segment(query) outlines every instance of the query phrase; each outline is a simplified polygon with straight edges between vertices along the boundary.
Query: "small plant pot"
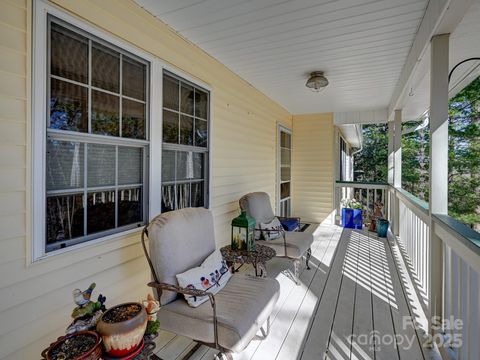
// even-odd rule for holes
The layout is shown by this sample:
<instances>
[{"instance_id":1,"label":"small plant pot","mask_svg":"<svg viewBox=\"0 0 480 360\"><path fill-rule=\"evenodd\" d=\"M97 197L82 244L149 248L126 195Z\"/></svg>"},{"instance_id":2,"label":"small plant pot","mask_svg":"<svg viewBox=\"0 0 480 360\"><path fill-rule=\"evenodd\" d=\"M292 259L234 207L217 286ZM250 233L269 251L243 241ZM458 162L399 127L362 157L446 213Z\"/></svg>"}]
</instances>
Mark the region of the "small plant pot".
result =
<instances>
[{"instance_id":1,"label":"small plant pot","mask_svg":"<svg viewBox=\"0 0 480 360\"><path fill-rule=\"evenodd\" d=\"M101 334L105 349L109 356L116 357L124 357L135 351L138 346L141 342L147 326L148 316L146 311L142 304L133 302L118 305L111 308L104 313L97 324L97 331Z\"/></svg>"},{"instance_id":2,"label":"small plant pot","mask_svg":"<svg viewBox=\"0 0 480 360\"><path fill-rule=\"evenodd\" d=\"M101 345L102 339L99 334L93 331L81 331L76 333L66 335L61 337L42 352L42 356L44 359L51 360L63 359L70 360L97 360L102 358L102 349Z\"/></svg>"}]
</instances>

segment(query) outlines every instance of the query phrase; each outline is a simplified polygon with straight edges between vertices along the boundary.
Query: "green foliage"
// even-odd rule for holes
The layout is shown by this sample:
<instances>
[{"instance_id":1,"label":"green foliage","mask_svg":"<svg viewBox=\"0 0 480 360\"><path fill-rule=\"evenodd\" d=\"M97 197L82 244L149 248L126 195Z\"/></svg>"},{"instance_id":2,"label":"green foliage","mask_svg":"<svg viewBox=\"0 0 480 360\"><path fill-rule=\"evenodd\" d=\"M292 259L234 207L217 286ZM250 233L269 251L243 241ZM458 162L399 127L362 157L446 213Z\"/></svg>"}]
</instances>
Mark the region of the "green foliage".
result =
<instances>
[{"instance_id":1,"label":"green foliage","mask_svg":"<svg viewBox=\"0 0 480 360\"><path fill-rule=\"evenodd\" d=\"M449 214L459 220L473 227L480 224L480 76L450 100L449 109Z\"/></svg>"},{"instance_id":2,"label":"green foliage","mask_svg":"<svg viewBox=\"0 0 480 360\"><path fill-rule=\"evenodd\" d=\"M474 228L480 227L480 76L450 100L449 105L449 214L458 220ZM402 136L402 187L414 195L428 202L429 162L429 126ZM364 143L362 151L355 155L354 161L355 181L387 181L388 146L387 125L365 125L363 129ZM403 130L419 126L421 121L403 123Z\"/></svg>"},{"instance_id":3,"label":"green foliage","mask_svg":"<svg viewBox=\"0 0 480 360\"><path fill-rule=\"evenodd\" d=\"M424 201L428 201L429 197L428 188L429 176L429 125L416 131L410 132L402 136L402 187L406 190ZM419 127L423 121L403 123L402 130L406 131Z\"/></svg>"},{"instance_id":4,"label":"green foliage","mask_svg":"<svg viewBox=\"0 0 480 360\"><path fill-rule=\"evenodd\" d=\"M160 328L160 322L157 320L153 321L148 321L147 323L147 327L145 333L146 335L150 335L157 334Z\"/></svg>"},{"instance_id":5,"label":"green foliage","mask_svg":"<svg viewBox=\"0 0 480 360\"><path fill-rule=\"evenodd\" d=\"M362 204L357 200L355 199L345 198L341 201L343 209L344 208L356 209L360 209L362 208Z\"/></svg>"},{"instance_id":6,"label":"green foliage","mask_svg":"<svg viewBox=\"0 0 480 360\"><path fill-rule=\"evenodd\" d=\"M387 134L388 128L388 124L369 124L363 126L363 147L362 151L354 156L355 181L362 181L383 182L387 182L388 170L387 166L388 162L388 138ZM359 172L356 170L362 170Z\"/></svg>"}]
</instances>

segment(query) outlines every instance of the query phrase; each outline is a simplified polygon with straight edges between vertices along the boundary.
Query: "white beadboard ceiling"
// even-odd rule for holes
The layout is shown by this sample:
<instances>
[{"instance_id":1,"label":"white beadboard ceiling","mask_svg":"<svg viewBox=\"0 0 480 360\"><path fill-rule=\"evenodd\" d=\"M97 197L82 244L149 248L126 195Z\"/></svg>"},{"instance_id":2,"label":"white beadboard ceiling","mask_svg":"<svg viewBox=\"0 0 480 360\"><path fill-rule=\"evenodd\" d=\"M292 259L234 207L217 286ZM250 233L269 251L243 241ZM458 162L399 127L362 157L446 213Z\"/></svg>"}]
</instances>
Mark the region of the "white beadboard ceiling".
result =
<instances>
[{"instance_id":1,"label":"white beadboard ceiling","mask_svg":"<svg viewBox=\"0 0 480 360\"><path fill-rule=\"evenodd\" d=\"M357 111L387 107L429 0L160 0L135 0L138 4L214 57L251 84L294 114L335 111ZM316 70L324 71L331 84L321 93L313 93L304 86L309 73Z\"/></svg>"}]
</instances>

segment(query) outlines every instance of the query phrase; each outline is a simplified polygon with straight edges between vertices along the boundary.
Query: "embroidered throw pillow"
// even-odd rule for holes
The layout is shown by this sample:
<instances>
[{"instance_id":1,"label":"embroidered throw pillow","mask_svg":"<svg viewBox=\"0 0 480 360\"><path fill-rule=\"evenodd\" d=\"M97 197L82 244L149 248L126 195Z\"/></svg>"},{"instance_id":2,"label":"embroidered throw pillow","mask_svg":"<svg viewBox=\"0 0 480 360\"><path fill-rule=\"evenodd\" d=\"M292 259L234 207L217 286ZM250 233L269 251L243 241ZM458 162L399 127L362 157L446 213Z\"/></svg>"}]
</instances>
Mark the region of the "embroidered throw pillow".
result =
<instances>
[{"instance_id":1,"label":"embroidered throw pillow","mask_svg":"<svg viewBox=\"0 0 480 360\"><path fill-rule=\"evenodd\" d=\"M198 267L193 268L183 273L176 275L179 287L203 290L215 294L223 288L231 277L230 271L222 257L220 250L216 249L212 254L208 256L202 264ZM208 296L200 296L202 297L188 295L184 294L187 304L193 307L197 307L206 301L208 301Z\"/></svg>"},{"instance_id":2,"label":"embroidered throw pillow","mask_svg":"<svg viewBox=\"0 0 480 360\"><path fill-rule=\"evenodd\" d=\"M275 217L273 220L268 223L260 223L260 228L263 230L272 230L270 231L262 231L264 239L267 240L274 240L282 236L282 226L278 218Z\"/></svg>"}]
</instances>

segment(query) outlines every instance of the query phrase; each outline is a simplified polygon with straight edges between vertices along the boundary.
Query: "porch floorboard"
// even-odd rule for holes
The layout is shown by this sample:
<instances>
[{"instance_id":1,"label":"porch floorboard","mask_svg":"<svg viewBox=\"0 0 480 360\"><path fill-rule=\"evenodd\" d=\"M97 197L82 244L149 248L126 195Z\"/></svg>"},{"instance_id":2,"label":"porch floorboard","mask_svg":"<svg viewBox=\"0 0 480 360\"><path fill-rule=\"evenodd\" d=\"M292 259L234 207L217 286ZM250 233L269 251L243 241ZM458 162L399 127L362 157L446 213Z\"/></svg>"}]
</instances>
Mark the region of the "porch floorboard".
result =
<instances>
[{"instance_id":1,"label":"porch floorboard","mask_svg":"<svg viewBox=\"0 0 480 360\"><path fill-rule=\"evenodd\" d=\"M278 360L359 359L363 360L386 359L428 359L436 356L421 345L422 334L410 325L404 326L403 319L413 314L404 272L399 271L399 264L394 259L397 245L366 231L345 229L331 225L311 226L315 239L312 247L311 270L304 270L301 275L301 284L297 287L292 280L292 264L286 260L277 258L268 263L268 275L277 279L281 286L281 294L271 318L271 332L264 341L252 341L244 351L233 355L235 360ZM157 355L166 360L182 358L194 345L192 340L163 331L157 339ZM189 359L202 360L212 360L216 351L203 346ZM397 347L389 341L395 337L404 343Z\"/></svg>"}]
</instances>

